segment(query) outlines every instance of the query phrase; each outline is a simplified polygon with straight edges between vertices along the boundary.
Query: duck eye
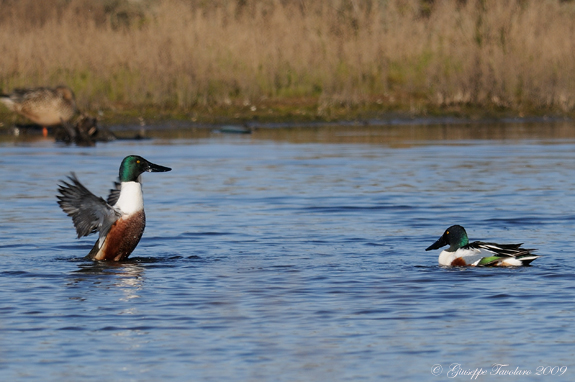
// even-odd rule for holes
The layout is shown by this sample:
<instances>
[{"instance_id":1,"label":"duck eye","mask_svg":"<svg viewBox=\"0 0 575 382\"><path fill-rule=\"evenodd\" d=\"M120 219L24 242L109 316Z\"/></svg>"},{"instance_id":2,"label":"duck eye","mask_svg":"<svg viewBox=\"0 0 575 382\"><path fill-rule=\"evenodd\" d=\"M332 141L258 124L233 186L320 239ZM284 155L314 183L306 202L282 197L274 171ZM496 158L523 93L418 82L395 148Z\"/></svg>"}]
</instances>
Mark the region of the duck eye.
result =
<instances>
[{"instance_id":1,"label":"duck eye","mask_svg":"<svg viewBox=\"0 0 575 382\"><path fill-rule=\"evenodd\" d=\"M449 233L449 231L446 231L447 236Z\"/></svg>"},{"instance_id":2,"label":"duck eye","mask_svg":"<svg viewBox=\"0 0 575 382\"><path fill-rule=\"evenodd\" d=\"M140 162L140 160L137 160L138 165Z\"/></svg>"}]
</instances>

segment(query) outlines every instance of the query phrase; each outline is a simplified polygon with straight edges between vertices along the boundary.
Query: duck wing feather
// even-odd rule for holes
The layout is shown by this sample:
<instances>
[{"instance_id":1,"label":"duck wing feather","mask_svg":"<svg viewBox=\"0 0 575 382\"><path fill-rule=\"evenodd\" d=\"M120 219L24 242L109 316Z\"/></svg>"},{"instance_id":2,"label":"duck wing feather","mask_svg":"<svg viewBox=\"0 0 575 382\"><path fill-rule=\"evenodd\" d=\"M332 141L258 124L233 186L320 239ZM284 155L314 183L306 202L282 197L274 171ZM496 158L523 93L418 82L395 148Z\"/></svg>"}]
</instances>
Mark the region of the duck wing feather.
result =
<instances>
[{"instance_id":1,"label":"duck wing feather","mask_svg":"<svg viewBox=\"0 0 575 382\"><path fill-rule=\"evenodd\" d=\"M70 183L63 181L58 190L61 195L57 195L58 203L64 212L68 214L72 219L79 238L88 235L92 233L99 232L100 242L105 238L114 222L120 218L121 213L113 208L104 199L93 194L85 187L81 184L73 172L69 178Z\"/></svg>"},{"instance_id":2,"label":"duck wing feather","mask_svg":"<svg viewBox=\"0 0 575 382\"><path fill-rule=\"evenodd\" d=\"M501 244L484 242L476 241L477 242L470 243L462 248L479 249L488 251L499 257L514 257L526 255L530 255L533 249L520 248L523 243L517 244Z\"/></svg>"},{"instance_id":3,"label":"duck wing feather","mask_svg":"<svg viewBox=\"0 0 575 382\"><path fill-rule=\"evenodd\" d=\"M114 206L117 202L120 196L121 187L121 183L119 181L115 181L114 184L114 188L109 190L109 194L107 198L107 202L110 206Z\"/></svg>"}]
</instances>

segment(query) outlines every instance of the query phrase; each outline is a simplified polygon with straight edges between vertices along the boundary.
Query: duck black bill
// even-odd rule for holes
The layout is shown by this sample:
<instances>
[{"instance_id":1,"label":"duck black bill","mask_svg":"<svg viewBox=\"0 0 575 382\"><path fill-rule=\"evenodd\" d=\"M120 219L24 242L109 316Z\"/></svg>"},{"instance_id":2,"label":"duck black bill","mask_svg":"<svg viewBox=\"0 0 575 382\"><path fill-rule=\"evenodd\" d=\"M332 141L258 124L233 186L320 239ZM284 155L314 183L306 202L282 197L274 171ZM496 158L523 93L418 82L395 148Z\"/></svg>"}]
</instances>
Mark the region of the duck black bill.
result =
<instances>
[{"instance_id":1,"label":"duck black bill","mask_svg":"<svg viewBox=\"0 0 575 382\"><path fill-rule=\"evenodd\" d=\"M171 168L155 164L148 162L149 164L148 172L166 172L171 171Z\"/></svg>"},{"instance_id":2,"label":"duck black bill","mask_svg":"<svg viewBox=\"0 0 575 382\"><path fill-rule=\"evenodd\" d=\"M438 240L426 249L426 251L438 249L448 244L445 240L443 236L442 237L438 239Z\"/></svg>"}]
</instances>

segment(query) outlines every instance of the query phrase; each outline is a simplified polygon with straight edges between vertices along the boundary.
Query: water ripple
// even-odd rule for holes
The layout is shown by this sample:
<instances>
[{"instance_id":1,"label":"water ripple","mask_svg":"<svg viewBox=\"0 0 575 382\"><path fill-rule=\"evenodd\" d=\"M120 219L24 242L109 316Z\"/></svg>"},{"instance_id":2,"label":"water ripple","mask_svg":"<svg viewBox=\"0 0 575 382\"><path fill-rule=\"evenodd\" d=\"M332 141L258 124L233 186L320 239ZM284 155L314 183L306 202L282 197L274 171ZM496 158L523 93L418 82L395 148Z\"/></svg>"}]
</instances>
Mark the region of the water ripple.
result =
<instances>
[{"instance_id":1,"label":"water ripple","mask_svg":"<svg viewBox=\"0 0 575 382\"><path fill-rule=\"evenodd\" d=\"M0 206L3 212L0 239L0 290L0 367L5 380L216 380L431 380L430 367L458 362L467 368L488 367L498 361L524 369L537 365L572 365L570 345L575 339L575 324L569 303L575 296L575 266L572 261L575 184L570 163L575 163L575 141L516 135L512 138L414 141L412 128L408 142L391 144L383 138L366 142L289 142L252 137L217 136L199 140L123 141L91 148L63 149L46 145L3 147L0 176L11 181L0 184ZM117 175L118 162L128 151L175 168L167 174L143 174L148 224L142 241L128 261L119 264L95 263L84 259L96 238L76 239L71 222L58 208L54 197L57 181L71 170L69 163L89 189L104 196ZM542 255L530 268L450 268L437 266L438 251L424 251L451 224L464 224L472 240L522 242Z\"/></svg>"}]
</instances>

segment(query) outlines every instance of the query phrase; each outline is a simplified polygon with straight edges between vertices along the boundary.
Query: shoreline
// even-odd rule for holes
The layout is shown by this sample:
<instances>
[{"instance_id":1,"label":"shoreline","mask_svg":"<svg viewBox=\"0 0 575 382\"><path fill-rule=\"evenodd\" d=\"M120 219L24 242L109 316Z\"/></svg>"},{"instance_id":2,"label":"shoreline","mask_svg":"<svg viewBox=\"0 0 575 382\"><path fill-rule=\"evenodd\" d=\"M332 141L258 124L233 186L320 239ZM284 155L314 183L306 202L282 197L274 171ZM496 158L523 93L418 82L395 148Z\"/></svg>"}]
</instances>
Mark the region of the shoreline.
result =
<instances>
[{"instance_id":1,"label":"shoreline","mask_svg":"<svg viewBox=\"0 0 575 382\"><path fill-rule=\"evenodd\" d=\"M535 113L527 115L510 111L496 112L478 107L470 107L454 109L442 113L437 109L432 112L416 113L399 110L377 110L372 107L366 107L356 111L338 110L328 117L312 113L315 105L296 107L285 107L280 112L276 107L272 113L265 112L271 108L250 109L245 107L215 107L208 110L176 111L162 110L156 107L135 107L112 110L87 110L86 114L97 117L99 125L104 126L113 131L136 131L143 128L150 129L216 129L227 126L239 126L248 129L320 127L325 126L381 126L478 124L491 123L543 123L572 121L573 117L568 113ZM7 133L14 127L34 127L32 123L26 119L13 113L2 107L0 111L0 133Z\"/></svg>"},{"instance_id":2,"label":"shoreline","mask_svg":"<svg viewBox=\"0 0 575 382\"><path fill-rule=\"evenodd\" d=\"M109 142L98 142L97 146L118 141L172 140L177 139L189 140L222 137L243 136L249 140L267 140L300 143L364 143L394 145L399 147L459 139L478 140L535 139L539 140L558 139L575 139L574 119L563 116L500 117L468 118L448 116L408 116L389 113L386 118L359 120L343 119L335 121L286 121L265 122L255 120L240 122L203 122L179 119L125 120L109 124L99 123L116 137ZM53 128L48 128L48 134L44 136L42 126L28 124L0 127L0 142L9 144L41 141L67 147L66 143L55 141L55 133Z\"/></svg>"}]
</instances>

